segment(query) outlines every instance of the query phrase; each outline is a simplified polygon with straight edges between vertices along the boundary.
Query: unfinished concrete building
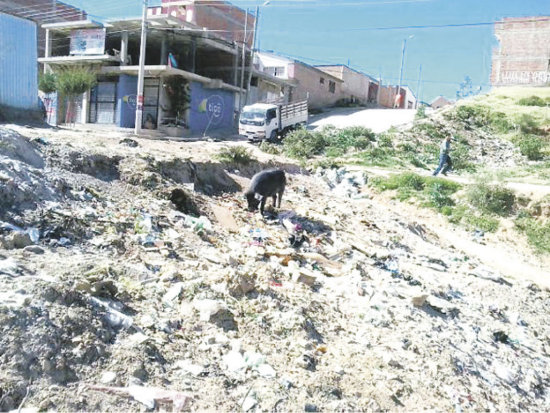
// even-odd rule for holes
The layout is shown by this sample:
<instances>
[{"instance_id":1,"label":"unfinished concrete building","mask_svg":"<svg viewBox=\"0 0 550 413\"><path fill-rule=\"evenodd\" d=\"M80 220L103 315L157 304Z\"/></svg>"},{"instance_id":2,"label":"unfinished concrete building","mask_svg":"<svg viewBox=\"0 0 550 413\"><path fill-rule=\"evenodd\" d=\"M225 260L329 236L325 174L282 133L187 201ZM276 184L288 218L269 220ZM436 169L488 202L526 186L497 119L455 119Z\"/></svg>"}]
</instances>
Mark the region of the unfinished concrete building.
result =
<instances>
[{"instance_id":1,"label":"unfinished concrete building","mask_svg":"<svg viewBox=\"0 0 550 413\"><path fill-rule=\"evenodd\" d=\"M143 127L147 129L164 129L163 133L175 133L177 137L187 133L203 133L208 130L232 128L243 90L239 80L247 77L250 60L251 35L244 39L244 26L253 27L255 17L225 1L175 1L163 0L162 5L148 9L146 47ZM42 25L51 41L47 44L45 57L38 59L51 70L69 65L87 65L99 71L98 85L77 102L76 120L85 123L103 123L129 128L134 128L141 27L140 17L101 23L89 20ZM176 95L180 95L180 103L173 100ZM241 61L245 47L245 62Z\"/></svg>"},{"instance_id":2,"label":"unfinished concrete building","mask_svg":"<svg viewBox=\"0 0 550 413\"><path fill-rule=\"evenodd\" d=\"M546 16L534 17L506 18L494 24L494 33L500 45L493 50L491 80L492 86L517 85L542 85L550 83L550 17Z\"/></svg>"}]
</instances>

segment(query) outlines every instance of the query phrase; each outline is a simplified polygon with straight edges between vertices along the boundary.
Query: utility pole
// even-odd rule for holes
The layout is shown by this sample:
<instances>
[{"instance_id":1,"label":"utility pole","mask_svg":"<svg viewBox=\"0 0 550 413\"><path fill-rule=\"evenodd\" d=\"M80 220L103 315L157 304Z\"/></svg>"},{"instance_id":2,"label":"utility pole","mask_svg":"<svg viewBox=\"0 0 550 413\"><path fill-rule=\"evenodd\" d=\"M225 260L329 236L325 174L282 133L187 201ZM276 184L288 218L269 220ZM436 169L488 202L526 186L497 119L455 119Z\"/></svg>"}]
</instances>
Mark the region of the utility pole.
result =
<instances>
[{"instance_id":1,"label":"utility pole","mask_svg":"<svg viewBox=\"0 0 550 413\"><path fill-rule=\"evenodd\" d=\"M239 118L241 113L243 105L243 97L244 79L245 63L246 59L247 37L247 33L248 17L249 9L247 8L246 10L244 30L242 49L242 64L241 68L240 89L241 89L239 97Z\"/></svg>"},{"instance_id":2,"label":"utility pole","mask_svg":"<svg viewBox=\"0 0 550 413\"><path fill-rule=\"evenodd\" d=\"M400 96L401 87L402 81L404 62L405 53L406 45L406 39L407 41L406 37L403 41L402 52L402 56L400 68L400 74L398 87L397 92L397 94L394 100L394 105L393 105L395 108L395 103L397 100L397 96Z\"/></svg>"},{"instance_id":3,"label":"utility pole","mask_svg":"<svg viewBox=\"0 0 550 413\"><path fill-rule=\"evenodd\" d=\"M144 98L143 94L144 86L144 73L145 59L146 47L147 25L146 21L148 5L148 0L143 0L143 13L142 17L141 40L140 48L139 69L138 75L137 96L137 102L135 122L135 134L137 135L141 132L142 128Z\"/></svg>"},{"instance_id":4,"label":"utility pole","mask_svg":"<svg viewBox=\"0 0 550 413\"><path fill-rule=\"evenodd\" d=\"M256 36L259 18L259 6L257 6L256 9L256 13L255 18L253 35L251 56L249 70L247 86L246 93L245 102L245 105L248 100L249 93L251 82L252 74L254 59L256 47Z\"/></svg>"},{"instance_id":5,"label":"utility pole","mask_svg":"<svg viewBox=\"0 0 550 413\"><path fill-rule=\"evenodd\" d=\"M419 104L420 98L420 89L422 70L422 65L420 65L419 70L419 75L416 92L417 93L416 106L415 108L417 109Z\"/></svg>"}]
</instances>

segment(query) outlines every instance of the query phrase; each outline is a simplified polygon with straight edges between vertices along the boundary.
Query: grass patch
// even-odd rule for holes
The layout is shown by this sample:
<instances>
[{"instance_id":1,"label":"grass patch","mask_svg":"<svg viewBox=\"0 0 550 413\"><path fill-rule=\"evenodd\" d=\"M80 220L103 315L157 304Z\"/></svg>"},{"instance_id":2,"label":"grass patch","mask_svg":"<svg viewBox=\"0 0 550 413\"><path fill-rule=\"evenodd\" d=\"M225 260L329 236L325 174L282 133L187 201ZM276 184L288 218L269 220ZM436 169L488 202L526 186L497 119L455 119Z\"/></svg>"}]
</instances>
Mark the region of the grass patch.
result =
<instances>
[{"instance_id":1,"label":"grass patch","mask_svg":"<svg viewBox=\"0 0 550 413\"><path fill-rule=\"evenodd\" d=\"M226 163L230 163L246 165L256 160L251 154L250 150L243 146L231 146L227 147L221 148L215 157L218 161Z\"/></svg>"},{"instance_id":2,"label":"grass patch","mask_svg":"<svg viewBox=\"0 0 550 413\"><path fill-rule=\"evenodd\" d=\"M532 96L520 99L518 102L518 105L525 106L538 106L543 107L550 104L550 98L547 97L546 99L541 98L540 96L532 95Z\"/></svg>"},{"instance_id":3,"label":"grass patch","mask_svg":"<svg viewBox=\"0 0 550 413\"><path fill-rule=\"evenodd\" d=\"M299 129L288 134L283 143L284 152L290 157L300 159L307 159L317 155L325 155L331 157L337 157L342 156L351 151L356 151L368 149L375 139L375 135L370 129L361 127L351 127L342 129L338 129L332 126L327 126L318 131L309 131L305 129Z\"/></svg>"},{"instance_id":4,"label":"grass patch","mask_svg":"<svg viewBox=\"0 0 550 413\"><path fill-rule=\"evenodd\" d=\"M462 221L469 229L480 230L487 232L495 232L498 228L499 224L499 220L494 217L482 215L465 214Z\"/></svg>"},{"instance_id":5,"label":"grass patch","mask_svg":"<svg viewBox=\"0 0 550 413\"><path fill-rule=\"evenodd\" d=\"M281 155L283 151L283 147L280 145L268 142L264 140L259 146L259 149L266 153L276 155Z\"/></svg>"},{"instance_id":6,"label":"grass patch","mask_svg":"<svg viewBox=\"0 0 550 413\"><path fill-rule=\"evenodd\" d=\"M402 201L414 197L420 200L424 206L428 206L434 208L439 211L444 207L454 205L451 195L460 189L461 185L457 183L439 178L433 177L426 177L410 172L406 172L401 174L391 176L387 178L373 178L370 184L381 191L390 190L396 190L396 198Z\"/></svg>"},{"instance_id":7,"label":"grass patch","mask_svg":"<svg viewBox=\"0 0 550 413\"><path fill-rule=\"evenodd\" d=\"M483 213L493 214L501 216L511 215L515 208L516 200L515 193L509 189L499 185L492 185L482 181L474 184L467 190L467 198L471 205Z\"/></svg>"},{"instance_id":8,"label":"grass patch","mask_svg":"<svg viewBox=\"0 0 550 413\"><path fill-rule=\"evenodd\" d=\"M543 224L531 217L522 216L515 220L516 228L525 234L530 244L539 252L543 252L547 253L550 252L550 221Z\"/></svg>"},{"instance_id":9,"label":"grass patch","mask_svg":"<svg viewBox=\"0 0 550 413\"><path fill-rule=\"evenodd\" d=\"M526 156L530 160L540 160L544 158L544 153L543 153L546 143L539 136L533 135L519 135L514 138L513 141L519 148L522 155Z\"/></svg>"}]
</instances>

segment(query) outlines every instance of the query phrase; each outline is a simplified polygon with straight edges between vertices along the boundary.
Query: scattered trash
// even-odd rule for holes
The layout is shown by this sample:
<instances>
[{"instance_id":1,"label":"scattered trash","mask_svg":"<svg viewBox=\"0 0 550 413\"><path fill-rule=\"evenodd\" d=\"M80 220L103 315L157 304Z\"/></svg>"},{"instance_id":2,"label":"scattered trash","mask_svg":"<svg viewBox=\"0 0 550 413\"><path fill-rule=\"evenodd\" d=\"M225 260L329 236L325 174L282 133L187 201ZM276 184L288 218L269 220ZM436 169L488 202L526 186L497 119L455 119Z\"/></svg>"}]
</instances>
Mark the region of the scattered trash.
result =
<instances>
[{"instance_id":1,"label":"scattered trash","mask_svg":"<svg viewBox=\"0 0 550 413\"><path fill-rule=\"evenodd\" d=\"M155 409L159 405L163 405L165 404L171 406L173 412L180 412L187 409L192 399L191 395L181 392L172 390L168 390L152 387L148 387L133 385L126 387L110 387L94 385L86 385L85 388L117 395L131 397L142 404L148 409Z\"/></svg>"}]
</instances>

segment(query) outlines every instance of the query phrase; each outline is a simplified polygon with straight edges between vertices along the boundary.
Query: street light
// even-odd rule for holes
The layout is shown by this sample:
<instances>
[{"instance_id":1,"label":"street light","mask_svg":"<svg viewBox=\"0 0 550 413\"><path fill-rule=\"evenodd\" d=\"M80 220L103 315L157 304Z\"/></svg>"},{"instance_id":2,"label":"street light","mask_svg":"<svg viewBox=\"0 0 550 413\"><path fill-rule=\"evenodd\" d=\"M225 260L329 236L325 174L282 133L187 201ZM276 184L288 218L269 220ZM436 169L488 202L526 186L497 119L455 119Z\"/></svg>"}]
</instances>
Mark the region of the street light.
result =
<instances>
[{"instance_id":1,"label":"street light","mask_svg":"<svg viewBox=\"0 0 550 413\"><path fill-rule=\"evenodd\" d=\"M396 102L398 96L400 97L403 73L405 56L406 46L407 39L411 39L415 36L413 35L409 35L408 37L403 40L402 52L402 56L400 68L400 72L399 83L396 98ZM395 103L394 106L395 108Z\"/></svg>"}]
</instances>

